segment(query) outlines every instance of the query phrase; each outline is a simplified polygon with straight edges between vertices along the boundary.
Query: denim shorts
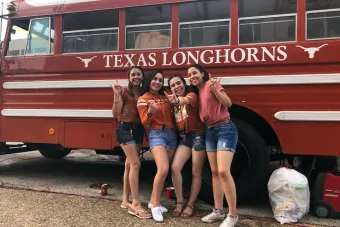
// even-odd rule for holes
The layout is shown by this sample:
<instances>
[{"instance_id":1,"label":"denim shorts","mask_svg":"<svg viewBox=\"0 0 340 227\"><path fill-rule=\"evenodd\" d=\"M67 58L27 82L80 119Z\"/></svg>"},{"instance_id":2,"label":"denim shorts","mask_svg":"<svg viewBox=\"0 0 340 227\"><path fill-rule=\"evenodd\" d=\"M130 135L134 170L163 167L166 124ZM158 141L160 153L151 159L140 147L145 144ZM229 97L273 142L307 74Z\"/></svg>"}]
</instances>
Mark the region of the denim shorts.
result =
<instances>
[{"instance_id":1,"label":"denim shorts","mask_svg":"<svg viewBox=\"0 0 340 227\"><path fill-rule=\"evenodd\" d=\"M122 146L135 143L135 144L139 145L143 143L144 132L144 128L141 123L133 123L119 122L117 127L116 132L117 139L120 145L121 146Z\"/></svg>"},{"instance_id":2,"label":"denim shorts","mask_svg":"<svg viewBox=\"0 0 340 227\"><path fill-rule=\"evenodd\" d=\"M185 134L185 138L181 133L179 145L181 145L189 147L190 149L194 149L196 151L205 151L206 147L205 136L204 134L199 134L191 132Z\"/></svg>"},{"instance_id":3,"label":"denim shorts","mask_svg":"<svg viewBox=\"0 0 340 227\"><path fill-rule=\"evenodd\" d=\"M150 151L153 147L158 146L163 146L167 148L168 149L175 149L177 146L178 138L176 129L158 129L154 130L150 130L149 135L149 141Z\"/></svg>"},{"instance_id":4,"label":"denim shorts","mask_svg":"<svg viewBox=\"0 0 340 227\"><path fill-rule=\"evenodd\" d=\"M238 140L238 134L236 126L231 122L227 123L220 126L210 128L206 128L206 151L209 152L224 151L228 151L235 152Z\"/></svg>"}]
</instances>

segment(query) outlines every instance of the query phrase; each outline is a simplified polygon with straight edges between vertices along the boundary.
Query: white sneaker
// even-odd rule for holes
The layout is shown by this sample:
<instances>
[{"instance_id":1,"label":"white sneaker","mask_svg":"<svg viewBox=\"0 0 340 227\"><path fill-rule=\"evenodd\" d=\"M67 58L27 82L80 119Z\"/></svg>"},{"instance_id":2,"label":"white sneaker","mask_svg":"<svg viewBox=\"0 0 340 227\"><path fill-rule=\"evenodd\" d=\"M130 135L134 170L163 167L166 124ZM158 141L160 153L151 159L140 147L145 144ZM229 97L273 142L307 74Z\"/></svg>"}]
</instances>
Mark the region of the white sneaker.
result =
<instances>
[{"instance_id":1,"label":"white sneaker","mask_svg":"<svg viewBox=\"0 0 340 227\"><path fill-rule=\"evenodd\" d=\"M231 217L229 214L225 220L224 220L220 226L221 227L234 227L238 221L238 216L234 217Z\"/></svg>"},{"instance_id":2,"label":"white sneaker","mask_svg":"<svg viewBox=\"0 0 340 227\"><path fill-rule=\"evenodd\" d=\"M219 210L213 209L213 212L207 215L201 219L203 222L207 223L211 223L216 221L220 221L224 219L225 218L225 214L220 212Z\"/></svg>"},{"instance_id":3,"label":"white sneaker","mask_svg":"<svg viewBox=\"0 0 340 227\"><path fill-rule=\"evenodd\" d=\"M160 204L160 208L162 212L163 213L169 212L168 211L168 209L161 205ZM153 208L153 205L150 203L148 203L148 208L151 209Z\"/></svg>"},{"instance_id":4,"label":"white sneaker","mask_svg":"<svg viewBox=\"0 0 340 227\"><path fill-rule=\"evenodd\" d=\"M153 219L157 222L163 222L163 217L162 212L160 207L156 207L151 209L152 213L152 215Z\"/></svg>"}]
</instances>

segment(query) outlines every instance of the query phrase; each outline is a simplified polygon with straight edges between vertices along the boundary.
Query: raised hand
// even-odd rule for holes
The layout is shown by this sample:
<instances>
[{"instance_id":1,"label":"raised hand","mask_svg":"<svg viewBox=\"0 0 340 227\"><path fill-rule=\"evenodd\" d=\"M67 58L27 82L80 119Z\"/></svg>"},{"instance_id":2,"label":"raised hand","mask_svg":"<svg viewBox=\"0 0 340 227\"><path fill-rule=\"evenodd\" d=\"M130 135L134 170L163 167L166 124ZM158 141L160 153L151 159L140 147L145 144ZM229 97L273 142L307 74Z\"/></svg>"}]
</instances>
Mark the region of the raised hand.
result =
<instances>
[{"instance_id":1,"label":"raised hand","mask_svg":"<svg viewBox=\"0 0 340 227\"><path fill-rule=\"evenodd\" d=\"M111 87L114 93L114 95L121 95L122 93L122 87L123 86L119 85L118 80L116 80L116 84L114 85L110 84Z\"/></svg>"},{"instance_id":2,"label":"raised hand","mask_svg":"<svg viewBox=\"0 0 340 227\"><path fill-rule=\"evenodd\" d=\"M168 95L170 94L168 94L164 91L165 94L167 98L171 104L178 104L178 98L173 91L172 94Z\"/></svg>"},{"instance_id":3,"label":"raised hand","mask_svg":"<svg viewBox=\"0 0 340 227\"><path fill-rule=\"evenodd\" d=\"M216 78L211 76L211 74L209 74L209 79L211 83L210 84L210 91L214 93L218 91L218 87L220 86L218 86L221 80L221 78Z\"/></svg>"},{"instance_id":4,"label":"raised hand","mask_svg":"<svg viewBox=\"0 0 340 227\"><path fill-rule=\"evenodd\" d=\"M148 109L148 111L150 114L154 114L157 110L159 104L153 101L152 102L151 100L150 105Z\"/></svg>"}]
</instances>

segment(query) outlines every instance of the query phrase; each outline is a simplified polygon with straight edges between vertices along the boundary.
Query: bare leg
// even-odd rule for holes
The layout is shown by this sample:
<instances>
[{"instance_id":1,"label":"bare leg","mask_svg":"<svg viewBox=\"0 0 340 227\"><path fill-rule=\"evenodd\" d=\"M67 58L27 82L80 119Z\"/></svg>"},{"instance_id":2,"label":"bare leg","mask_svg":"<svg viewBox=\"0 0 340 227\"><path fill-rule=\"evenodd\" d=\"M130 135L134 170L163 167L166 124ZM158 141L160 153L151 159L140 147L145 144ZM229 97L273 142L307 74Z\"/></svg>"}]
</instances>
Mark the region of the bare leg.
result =
<instances>
[{"instance_id":1,"label":"bare leg","mask_svg":"<svg viewBox=\"0 0 340 227\"><path fill-rule=\"evenodd\" d=\"M224 196L223 189L220 178L218 172L217 153L218 152L207 152L207 154L210 166L212 173L213 194L214 198L214 203L215 209L222 210L223 210L223 198Z\"/></svg>"},{"instance_id":2,"label":"bare leg","mask_svg":"<svg viewBox=\"0 0 340 227\"><path fill-rule=\"evenodd\" d=\"M175 154L174 157L171 168L173 186L174 186L177 199L177 205L175 210L174 211L174 216L178 216L182 210L183 206L184 199L183 194L183 190L182 186L183 182L181 171L182 171L183 167L191 155L191 150L188 146L179 145Z\"/></svg>"},{"instance_id":3,"label":"bare leg","mask_svg":"<svg viewBox=\"0 0 340 227\"><path fill-rule=\"evenodd\" d=\"M130 188L129 178L130 168L130 164L128 158L126 158L125 165L125 167L123 179L123 192L122 205L127 206L127 207L131 205L129 200Z\"/></svg>"},{"instance_id":4,"label":"bare leg","mask_svg":"<svg viewBox=\"0 0 340 227\"><path fill-rule=\"evenodd\" d=\"M172 163L175 153L176 149L168 149L168 151L169 163Z\"/></svg>"},{"instance_id":5,"label":"bare leg","mask_svg":"<svg viewBox=\"0 0 340 227\"><path fill-rule=\"evenodd\" d=\"M176 149L167 149L168 151L169 162L169 166L171 166L175 153ZM171 171L169 171L166 177L165 182L167 183L171 182Z\"/></svg>"},{"instance_id":6,"label":"bare leg","mask_svg":"<svg viewBox=\"0 0 340 227\"><path fill-rule=\"evenodd\" d=\"M157 167L157 172L155 178L154 177L153 189L150 201L153 205L153 207L159 207L160 205L160 199L165 180L169 170L169 161L168 152L166 148L162 146L157 146L152 149L152 153Z\"/></svg>"},{"instance_id":7,"label":"bare leg","mask_svg":"<svg viewBox=\"0 0 340 227\"><path fill-rule=\"evenodd\" d=\"M135 144L129 144L122 147L127 157L130 166L129 177L129 184L131 189L132 197L132 203L131 208L134 210L139 210L143 209L140 202L139 197L139 178L140 162L138 154L138 146Z\"/></svg>"},{"instance_id":8,"label":"bare leg","mask_svg":"<svg viewBox=\"0 0 340 227\"><path fill-rule=\"evenodd\" d=\"M204 161L206 157L206 152L204 151L198 151L192 150L192 183L190 197L187 206L183 212L185 214L192 214L193 210L193 207L196 200L201 187L202 179L202 167L204 163Z\"/></svg>"},{"instance_id":9,"label":"bare leg","mask_svg":"<svg viewBox=\"0 0 340 227\"><path fill-rule=\"evenodd\" d=\"M227 151L217 151L218 173L222 183L223 188L227 201L229 209L229 214L233 216L237 216L236 203L237 203L236 196L236 189L235 185L234 180L230 172L230 169L234 154L233 152Z\"/></svg>"}]
</instances>

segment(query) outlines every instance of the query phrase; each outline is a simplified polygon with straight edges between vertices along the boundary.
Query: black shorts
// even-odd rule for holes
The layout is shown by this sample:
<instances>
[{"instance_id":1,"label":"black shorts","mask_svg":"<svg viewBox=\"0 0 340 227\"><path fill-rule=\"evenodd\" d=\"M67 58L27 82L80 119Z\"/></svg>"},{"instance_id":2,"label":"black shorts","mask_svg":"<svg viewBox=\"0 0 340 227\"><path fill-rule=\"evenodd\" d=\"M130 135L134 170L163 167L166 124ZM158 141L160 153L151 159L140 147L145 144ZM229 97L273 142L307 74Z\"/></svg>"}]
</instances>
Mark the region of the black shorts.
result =
<instances>
[{"instance_id":1,"label":"black shorts","mask_svg":"<svg viewBox=\"0 0 340 227\"><path fill-rule=\"evenodd\" d=\"M180 133L180 141L179 145L183 145L195 150L196 151L204 151L206 150L205 141L205 134L199 134L191 132L185 134L185 138L183 133Z\"/></svg>"},{"instance_id":2,"label":"black shorts","mask_svg":"<svg viewBox=\"0 0 340 227\"><path fill-rule=\"evenodd\" d=\"M135 143L135 144L140 145L143 143L144 132L144 128L141 123L133 123L119 122L117 127L116 132L117 139L120 145L121 146L122 146Z\"/></svg>"}]
</instances>

